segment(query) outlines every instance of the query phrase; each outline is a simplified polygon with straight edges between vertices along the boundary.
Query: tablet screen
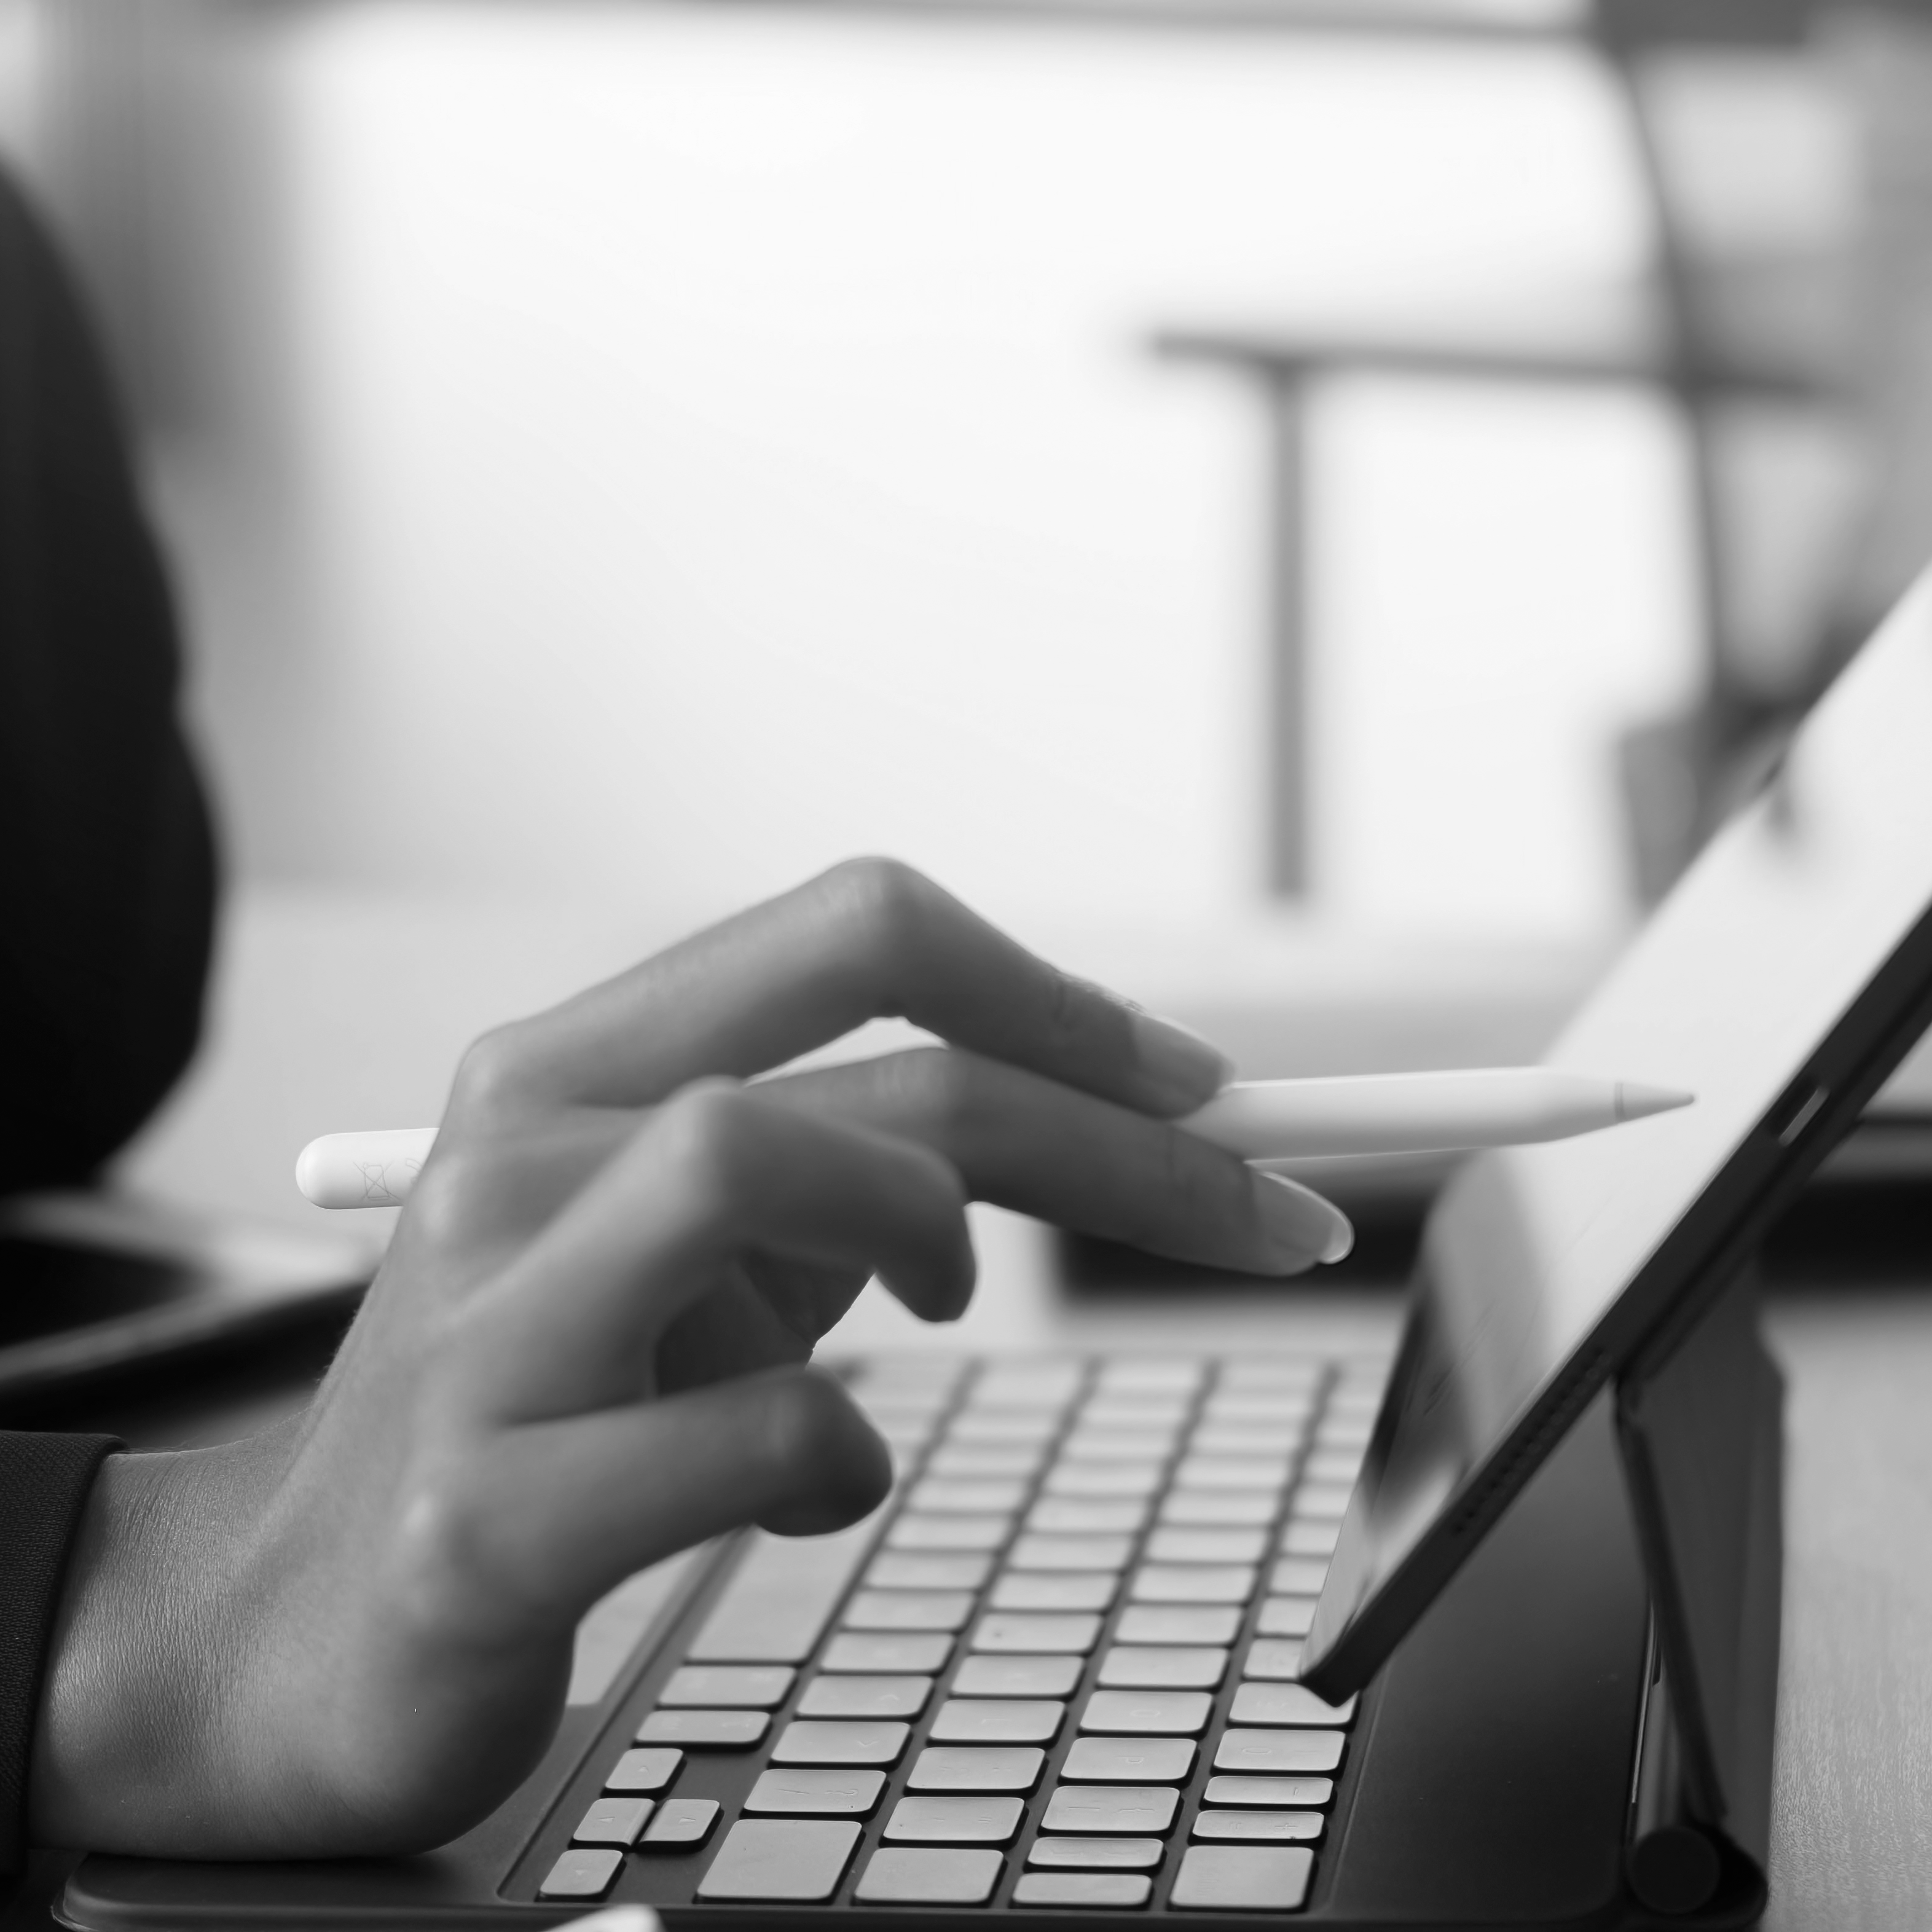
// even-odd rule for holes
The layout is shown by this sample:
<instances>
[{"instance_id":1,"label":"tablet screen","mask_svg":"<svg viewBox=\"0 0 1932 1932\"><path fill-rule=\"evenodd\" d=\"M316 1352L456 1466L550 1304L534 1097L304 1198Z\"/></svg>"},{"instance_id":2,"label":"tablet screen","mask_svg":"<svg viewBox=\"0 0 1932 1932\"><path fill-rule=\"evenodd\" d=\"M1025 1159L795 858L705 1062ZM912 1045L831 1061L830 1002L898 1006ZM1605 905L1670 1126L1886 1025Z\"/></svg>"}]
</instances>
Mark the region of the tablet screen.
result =
<instances>
[{"instance_id":1,"label":"tablet screen","mask_svg":"<svg viewBox=\"0 0 1932 1932\"><path fill-rule=\"evenodd\" d=\"M1821 1155L1923 1026L1932 944L1932 578L1910 596L1808 718L1766 789L1716 838L1545 1058L1551 1066L1691 1090L1695 1105L1576 1139L1476 1156L1444 1191L1426 1228L1409 1328L1304 1653L1303 1674L1328 1694L1357 1688L1382 1660L1598 1388L1663 1325L1712 1288L1743 1238Z\"/></svg>"}]
</instances>

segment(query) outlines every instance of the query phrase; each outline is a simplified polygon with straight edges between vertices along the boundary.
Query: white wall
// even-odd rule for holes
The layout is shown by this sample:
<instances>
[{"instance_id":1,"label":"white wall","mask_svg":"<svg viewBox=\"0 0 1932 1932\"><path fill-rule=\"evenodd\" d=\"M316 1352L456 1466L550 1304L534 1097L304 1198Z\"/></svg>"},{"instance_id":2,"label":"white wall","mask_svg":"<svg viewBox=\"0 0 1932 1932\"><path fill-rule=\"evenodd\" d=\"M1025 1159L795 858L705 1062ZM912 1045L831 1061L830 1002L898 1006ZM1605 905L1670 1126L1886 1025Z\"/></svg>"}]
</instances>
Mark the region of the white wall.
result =
<instances>
[{"instance_id":1,"label":"white wall","mask_svg":"<svg viewBox=\"0 0 1932 1932\"><path fill-rule=\"evenodd\" d=\"M590 887L696 914L770 888L854 848L900 850L992 905L1166 919L1238 909L1259 891L1263 438L1253 398L1145 352L1157 325L1328 308L1426 289L1466 302L1527 283L1627 275L1648 246L1612 100L1586 63L1564 50L1467 52L1269 37L628 2L622 5L362 4L229 25L174 76L189 130L231 126L216 166L177 139L173 218L192 240L176 322L219 345L196 380L249 370L245 403L169 446L160 473L202 648L202 707L245 868L268 878ZM1612 916L1622 895L1607 747L1619 722L1669 699L1690 659L1671 432L1639 401L1382 390L1340 394L1318 423L1317 874L1323 903L1360 917L1586 927Z\"/></svg>"}]
</instances>

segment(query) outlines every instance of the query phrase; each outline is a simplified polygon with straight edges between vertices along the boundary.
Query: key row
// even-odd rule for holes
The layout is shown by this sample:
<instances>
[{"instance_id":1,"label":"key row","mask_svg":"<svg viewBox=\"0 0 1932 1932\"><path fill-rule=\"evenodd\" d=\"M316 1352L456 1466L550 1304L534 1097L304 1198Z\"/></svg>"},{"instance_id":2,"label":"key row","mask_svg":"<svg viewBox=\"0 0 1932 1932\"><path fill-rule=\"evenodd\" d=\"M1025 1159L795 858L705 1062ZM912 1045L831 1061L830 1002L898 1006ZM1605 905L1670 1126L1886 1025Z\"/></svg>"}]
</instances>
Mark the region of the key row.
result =
<instances>
[{"instance_id":1,"label":"key row","mask_svg":"<svg viewBox=\"0 0 1932 1932\"><path fill-rule=\"evenodd\" d=\"M860 1840L861 1827L844 1821L744 1820L735 1826L698 1890L700 1898L736 1902L823 1902L836 1892ZM1296 1910L1304 1903L1312 1869L1312 1853L1304 1846L1196 1844L1184 1851L1168 1898L1175 1908L1257 1911ZM911 1848L886 1843L873 1851L854 1892L858 1903L904 1906L982 1905L991 1898L1004 1874L1006 1860L1000 1850L972 1846ZM1140 1869L1065 1870L1036 1858L1037 1844L1012 1893L1016 1906L1137 1909L1151 1896L1152 1879Z\"/></svg>"},{"instance_id":2,"label":"key row","mask_svg":"<svg viewBox=\"0 0 1932 1932\"><path fill-rule=\"evenodd\" d=\"M890 1766L897 1762L931 1694L933 1680L924 1677L817 1678L772 1748L772 1764ZM934 1743L1047 1744L1059 1736L1068 1708L1064 1698L954 1696L941 1702L927 1735ZM1210 1690L1199 1688L1104 1688L1088 1694L1076 1726L1082 1733L1139 1732L1198 1738L1207 1728L1213 1705ZM656 1752L663 1749L748 1750L763 1741L771 1720L767 1712L755 1710L660 1710L646 1717L637 1736L647 1778L657 1779ZM1353 1703L1332 1708L1298 1684L1250 1678L1237 1689L1229 1719L1234 1724L1317 1726L1346 1723ZM656 1782L631 1783L621 1762L610 1789L634 1792L661 1788Z\"/></svg>"}]
</instances>

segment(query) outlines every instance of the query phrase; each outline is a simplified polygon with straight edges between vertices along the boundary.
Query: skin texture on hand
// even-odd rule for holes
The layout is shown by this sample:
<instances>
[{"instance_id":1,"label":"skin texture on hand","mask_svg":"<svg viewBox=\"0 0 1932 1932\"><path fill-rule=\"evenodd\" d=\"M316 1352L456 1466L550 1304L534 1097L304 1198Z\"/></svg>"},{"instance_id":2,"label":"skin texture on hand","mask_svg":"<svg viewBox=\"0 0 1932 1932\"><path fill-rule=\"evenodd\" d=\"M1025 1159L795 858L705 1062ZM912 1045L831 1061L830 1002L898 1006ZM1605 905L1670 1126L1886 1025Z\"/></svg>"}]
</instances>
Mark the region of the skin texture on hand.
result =
<instances>
[{"instance_id":1,"label":"skin texture on hand","mask_svg":"<svg viewBox=\"0 0 1932 1932\"><path fill-rule=\"evenodd\" d=\"M854 861L548 1011L486 1036L465 1057L437 1140L364 1306L313 1403L287 1426L220 1449L110 1459L85 1516L57 1624L32 1768L31 1826L40 1842L167 1856L250 1858L408 1851L445 1841L493 1808L542 1754L558 1720L578 1618L622 1577L677 1550L750 1521L791 1534L838 1528L876 1506L891 1481L884 1444L810 1352L873 1274L926 1319L956 1318L974 1285L965 1204L982 1198L1172 1256L1262 1272L1294 1273L1337 1247L1347 1226L1334 1210L1168 1124L1212 1096L1229 1070L1204 1043L1036 960L920 876L890 861ZM881 1014L908 1017L948 1043L852 1065L740 1083Z\"/></svg>"}]
</instances>

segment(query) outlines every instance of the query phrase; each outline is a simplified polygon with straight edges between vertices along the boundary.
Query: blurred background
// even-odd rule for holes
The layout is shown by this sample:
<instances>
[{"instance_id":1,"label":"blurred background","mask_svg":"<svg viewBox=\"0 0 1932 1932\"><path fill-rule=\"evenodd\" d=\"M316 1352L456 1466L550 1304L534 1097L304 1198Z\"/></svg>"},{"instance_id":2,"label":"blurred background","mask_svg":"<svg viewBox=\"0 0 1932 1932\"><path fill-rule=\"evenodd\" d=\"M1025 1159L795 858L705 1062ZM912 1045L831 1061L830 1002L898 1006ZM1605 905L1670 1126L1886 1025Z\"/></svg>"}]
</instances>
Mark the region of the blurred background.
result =
<instances>
[{"instance_id":1,"label":"blurred background","mask_svg":"<svg viewBox=\"0 0 1932 1932\"><path fill-rule=\"evenodd\" d=\"M194 725L214 783L236 892L218 1040L310 1058L271 1143L430 1106L464 1033L662 937L862 849L898 853L1031 938L1228 1039L1250 1072L1520 1058L1532 1052L1932 542L1923 489L1887 436L1928 397L1900 290L1932 254L1932 34L1904 12L1771 0L0 0L0 137L79 262L116 354L188 620ZM382 1009L412 999L434 1019L414 1048L373 1046ZM305 974L322 1019L291 1045L285 988ZM162 1152L162 1179L194 1187L193 1160Z\"/></svg>"}]
</instances>

